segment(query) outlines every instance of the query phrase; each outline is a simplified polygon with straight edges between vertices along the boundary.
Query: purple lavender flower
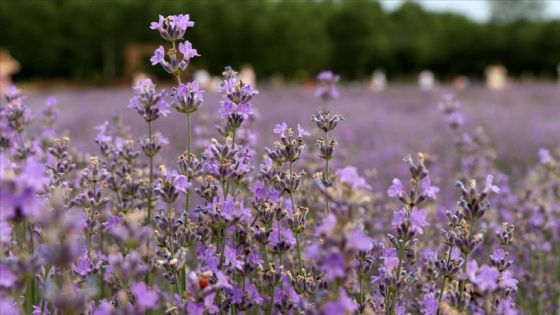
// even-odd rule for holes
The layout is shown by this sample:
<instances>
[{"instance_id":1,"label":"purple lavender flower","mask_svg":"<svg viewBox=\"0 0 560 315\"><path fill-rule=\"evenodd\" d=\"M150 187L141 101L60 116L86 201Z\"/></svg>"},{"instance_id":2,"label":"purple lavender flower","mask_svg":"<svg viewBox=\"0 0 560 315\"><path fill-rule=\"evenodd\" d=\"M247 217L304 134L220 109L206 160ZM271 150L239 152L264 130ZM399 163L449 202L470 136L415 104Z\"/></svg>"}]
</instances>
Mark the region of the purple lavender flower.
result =
<instances>
[{"instance_id":1,"label":"purple lavender flower","mask_svg":"<svg viewBox=\"0 0 560 315\"><path fill-rule=\"evenodd\" d=\"M345 289L341 287L339 290L338 300L333 302L329 302L324 305L322 309L322 314L352 314L356 311L357 307L356 303L347 294Z\"/></svg>"},{"instance_id":2,"label":"purple lavender flower","mask_svg":"<svg viewBox=\"0 0 560 315\"><path fill-rule=\"evenodd\" d=\"M435 297L435 294L432 292L433 293L425 294L422 303L421 301L422 306L421 310L422 314L427 315L436 315L439 307L439 304Z\"/></svg>"},{"instance_id":3,"label":"purple lavender flower","mask_svg":"<svg viewBox=\"0 0 560 315\"><path fill-rule=\"evenodd\" d=\"M501 273L501 275L499 283L499 287L506 288L510 288L517 289L517 286L518 280L513 277L513 273L509 270L505 270L505 271Z\"/></svg>"},{"instance_id":4,"label":"purple lavender flower","mask_svg":"<svg viewBox=\"0 0 560 315\"><path fill-rule=\"evenodd\" d=\"M158 22L152 22L150 28L150 29L154 30L158 30L163 38L167 41L174 42L182 39L184 35L187 28L194 26L194 22L190 21L190 18L188 14L183 15L182 14L178 15L172 15L165 18L160 15Z\"/></svg>"},{"instance_id":5,"label":"purple lavender flower","mask_svg":"<svg viewBox=\"0 0 560 315\"><path fill-rule=\"evenodd\" d=\"M20 315L21 313L19 308L15 302L9 297L5 296L4 294L0 294L0 310L2 310L2 315Z\"/></svg>"},{"instance_id":6,"label":"purple lavender flower","mask_svg":"<svg viewBox=\"0 0 560 315\"><path fill-rule=\"evenodd\" d=\"M303 129L305 128L303 128L299 123L297 128L298 130L298 135L299 137L308 136L311 134Z\"/></svg>"},{"instance_id":7,"label":"purple lavender flower","mask_svg":"<svg viewBox=\"0 0 560 315\"><path fill-rule=\"evenodd\" d=\"M491 191L495 193L499 193L500 191L499 187L496 186L492 184L493 178L493 176L492 175L488 175L486 179L484 191L485 192L487 193Z\"/></svg>"},{"instance_id":8,"label":"purple lavender flower","mask_svg":"<svg viewBox=\"0 0 560 315\"><path fill-rule=\"evenodd\" d=\"M0 250L3 251L7 250L9 248L11 241L11 235L12 231L11 227L9 223L3 220L0 220Z\"/></svg>"},{"instance_id":9,"label":"purple lavender flower","mask_svg":"<svg viewBox=\"0 0 560 315\"><path fill-rule=\"evenodd\" d=\"M0 288L4 290L8 290L10 289L17 283L18 279L6 265L2 264L1 266L0 264Z\"/></svg>"},{"instance_id":10,"label":"purple lavender flower","mask_svg":"<svg viewBox=\"0 0 560 315\"><path fill-rule=\"evenodd\" d=\"M419 210L418 208L414 207L411 212L410 214L410 218L409 218L411 226L411 230L416 232L416 233L421 235L423 234L423 230L422 228L429 225L429 223L426 219L426 214L427 214L425 210Z\"/></svg>"},{"instance_id":11,"label":"purple lavender flower","mask_svg":"<svg viewBox=\"0 0 560 315\"><path fill-rule=\"evenodd\" d=\"M99 132L96 137L96 141L102 143L109 142L112 140L112 136L108 135L107 134L108 130L107 130L109 126L109 122L107 121L104 122L104 123L94 128L99 131Z\"/></svg>"},{"instance_id":12,"label":"purple lavender flower","mask_svg":"<svg viewBox=\"0 0 560 315\"><path fill-rule=\"evenodd\" d=\"M403 191L403 186L400 180L396 178L394 180L393 178L392 184L390 187L387 192L390 197L395 197L402 193Z\"/></svg>"},{"instance_id":13,"label":"purple lavender flower","mask_svg":"<svg viewBox=\"0 0 560 315\"><path fill-rule=\"evenodd\" d=\"M340 181L345 183L349 185L354 189L363 189L370 190L371 186L367 184L364 178L359 176L358 173L357 168L352 166L348 166L344 168L337 170L336 174Z\"/></svg>"},{"instance_id":14,"label":"purple lavender flower","mask_svg":"<svg viewBox=\"0 0 560 315\"><path fill-rule=\"evenodd\" d=\"M114 312L114 308L110 303L105 300L102 300L96 308L94 308L92 315L112 315Z\"/></svg>"},{"instance_id":15,"label":"purple lavender flower","mask_svg":"<svg viewBox=\"0 0 560 315\"><path fill-rule=\"evenodd\" d=\"M538 152L539 161L542 165L546 165L550 163L552 161L552 157L549 150L548 149L540 148Z\"/></svg>"},{"instance_id":16,"label":"purple lavender flower","mask_svg":"<svg viewBox=\"0 0 560 315\"><path fill-rule=\"evenodd\" d=\"M276 125L273 131L274 131L274 133L278 134L282 137L285 137L285 132L287 132L288 128L286 123L284 122L281 124L276 124Z\"/></svg>"},{"instance_id":17,"label":"purple lavender flower","mask_svg":"<svg viewBox=\"0 0 560 315\"><path fill-rule=\"evenodd\" d=\"M431 186L430 178L428 174L421 182L421 186L423 190L423 194L427 197L431 199L437 199L436 196L440 189L439 188L435 186Z\"/></svg>"},{"instance_id":18,"label":"purple lavender flower","mask_svg":"<svg viewBox=\"0 0 560 315\"><path fill-rule=\"evenodd\" d=\"M317 87L315 91L315 95L321 98L325 101L338 98L339 94L335 84L340 80L340 76L335 74L331 71L321 71L317 76L318 83Z\"/></svg>"},{"instance_id":19,"label":"purple lavender flower","mask_svg":"<svg viewBox=\"0 0 560 315\"><path fill-rule=\"evenodd\" d=\"M36 198L37 192L42 189L44 185L48 184L49 180L46 174L46 167L41 163L32 159L28 159L25 164L25 167L20 174L16 174L13 169L4 169L4 165L0 166L0 201L0 220L21 220L35 215L43 204L43 200Z\"/></svg>"},{"instance_id":20,"label":"purple lavender flower","mask_svg":"<svg viewBox=\"0 0 560 315\"><path fill-rule=\"evenodd\" d=\"M93 272L93 266L89 258L85 257L82 257L77 260L73 271L77 274L83 277L87 276L92 270Z\"/></svg>"},{"instance_id":21,"label":"purple lavender flower","mask_svg":"<svg viewBox=\"0 0 560 315\"><path fill-rule=\"evenodd\" d=\"M148 288L146 284L142 282L133 282L131 285L131 291L135 299L136 303L142 311L149 309L153 309L157 306L158 302L158 294Z\"/></svg>"},{"instance_id":22,"label":"purple lavender flower","mask_svg":"<svg viewBox=\"0 0 560 315\"><path fill-rule=\"evenodd\" d=\"M179 112L189 114L193 113L199 109L203 102L204 90L200 90L198 81L191 82L186 84L188 85L180 84L177 88L173 88L173 93L170 95L175 98L176 101L172 102L171 105L174 108Z\"/></svg>"},{"instance_id":23,"label":"purple lavender flower","mask_svg":"<svg viewBox=\"0 0 560 315\"><path fill-rule=\"evenodd\" d=\"M128 107L134 109L143 117L146 122L150 122L155 120L161 116L166 116L170 112L169 109L170 105L162 99L165 95L165 91L156 94L155 85L150 79L146 79L139 82L133 89L139 94L131 99Z\"/></svg>"},{"instance_id":24,"label":"purple lavender flower","mask_svg":"<svg viewBox=\"0 0 560 315\"><path fill-rule=\"evenodd\" d=\"M183 54L184 58L184 60L186 60L188 66L188 60L196 56L200 56L197 52L197 50L192 48L192 44L188 41L186 41L179 44L179 51Z\"/></svg>"},{"instance_id":25,"label":"purple lavender flower","mask_svg":"<svg viewBox=\"0 0 560 315\"><path fill-rule=\"evenodd\" d=\"M470 281L475 285L483 292L493 291L497 288L498 280L500 275L499 271L495 268L487 265L482 265L479 269L477 262L473 260L467 263L467 275Z\"/></svg>"},{"instance_id":26,"label":"purple lavender flower","mask_svg":"<svg viewBox=\"0 0 560 315\"><path fill-rule=\"evenodd\" d=\"M150 58L151 64L154 65L161 64L165 62L165 51L163 46L159 46L159 48L154 51L154 55Z\"/></svg>"}]
</instances>

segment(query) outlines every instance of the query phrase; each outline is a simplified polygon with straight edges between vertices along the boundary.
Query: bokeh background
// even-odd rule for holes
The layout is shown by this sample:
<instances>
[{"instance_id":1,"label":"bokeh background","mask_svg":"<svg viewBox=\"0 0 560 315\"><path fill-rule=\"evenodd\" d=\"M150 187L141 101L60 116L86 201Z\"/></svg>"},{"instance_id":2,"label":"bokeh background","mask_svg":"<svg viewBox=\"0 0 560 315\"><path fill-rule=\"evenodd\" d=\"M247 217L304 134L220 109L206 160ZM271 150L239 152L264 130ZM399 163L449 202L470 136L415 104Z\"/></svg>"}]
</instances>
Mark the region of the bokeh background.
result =
<instances>
[{"instance_id":1,"label":"bokeh background","mask_svg":"<svg viewBox=\"0 0 560 315\"><path fill-rule=\"evenodd\" d=\"M143 45L155 48L163 42L147 26L159 16L187 12L196 25L187 31L186 37L202 56L194 61L188 70L205 69L218 76L226 64L238 69L245 63L253 65L260 83L279 76L286 82L302 82L324 69L331 69L347 80L361 80L368 77L376 69L383 69L391 81L413 81L420 70L431 69L441 81L449 80L458 75L465 75L474 80L482 80L485 68L490 64L504 64L512 78L531 80L553 80L557 75L557 66L560 61L560 3L552 0L511 0L407 1L397 0L375 1L236 1L232 0L192 1L140 1L124 0L102 1L60 0L13 1L3 0L0 4L0 47L7 49L22 66L14 81L63 80L79 83L105 85L126 82L134 70L150 73L162 79L170 78L160 67L151 67L148 54L132 69L127 69L127 49Z\"/></svg>"}]
</instances>

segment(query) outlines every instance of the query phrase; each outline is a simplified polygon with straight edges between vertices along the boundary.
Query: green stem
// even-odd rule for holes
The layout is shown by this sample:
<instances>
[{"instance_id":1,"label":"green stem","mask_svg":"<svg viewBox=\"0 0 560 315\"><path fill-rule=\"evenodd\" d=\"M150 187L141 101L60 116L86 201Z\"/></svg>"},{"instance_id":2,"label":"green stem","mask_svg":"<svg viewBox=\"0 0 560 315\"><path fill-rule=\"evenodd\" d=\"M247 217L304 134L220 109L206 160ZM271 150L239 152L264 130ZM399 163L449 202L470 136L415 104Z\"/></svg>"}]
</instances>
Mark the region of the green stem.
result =
<instances>
[{"instance_id":1,"label":"green stem","mask_svg":"<svg viewBox=\"0 0 560 315\"><path fill-rule=\"evenodd\" d=\"M462 311L462 293L464 289L466 284L466 280L465 279L460 281L459 286L459 310ZM470 241L472 237L472 235L474 228L475 220L473 219L470 223L469 231L468 236L468 240ZM463 254L464 263L463 268L463 273L466 273L467 266L468 260L469 254Z\"/></svg>"},{"instance_id":2,"label":"green stem","mask_svg":"<svg viewBox=\"0 0 560 315\"><path fill-rule=\"evenodd\" d=\"M224 261L224 255L225 249L227 242L227 234L228 236L227 226L223 228L223 235L221 251L220 259L219 268L222 268L222 265Z\"/></svg>"},{"instance_id":3,"label":"green stem","mask_svg":"<svg viewBox=\"0 0 560 315\"><path fill-rule=\"evenodd\" d=\"M360 293L359 291L360 299L360 307L364 305L364 293L363 286L364 288L363 278L364 278L362 274L359 278L360 286Z\"/></svg>"},{"instance_id":4,"label":"green stem","mask_svg":"<svg viewBox=\"0 0 560 315\"><path fill-rule=\"evenodd\" d=\"M264 251L264 256L265 262L270 270L271 268L272 270L272 267L270 261L268 257L268 253L267 250L266 245L263 245Z\"/></svg>"},{"instance_id":5,"label":"green stem","mask_svg":"<svg viewBox=\"0 0 560 315\"><path fill-rule=\"evenodd\" d=\"M325 178L327 182L327 184L330 180L330 172L329 161L328 157L325 161ZM330 202L325 192L326 207L327 211L327 215L331 214L330 213ZM329 133L327 130L325 133L325 143L328 147L329 143Z\"/></svg>"},{"instance_id":6,"label":"green stem","mask_svg":"<svg viewBox=\"0 0 560 315\"><path fill-rule=\"evenodd\" d=\"M444 292L447 279L447 278L444 274L443 280L442 278L441 289L440 294L438 298L438 307L437 314L435 315L439 315L441 310L441 303ZM454 246L450 246L447 257L447 265L449 265L451 258L453 247Z\"/></svg>"},{"instance_id":7,"label":"green stem","mask_svg":"<svg viewBox=\"0 0 560 315\"><path fill-rule=\"evenodd\" d=\"M268 310L268 314L271 315L273 313L274 303L275 288L276 286L277 285L273 284L271 292L270 301L269 309Z\"/></svg>"},{"instance_id":8,"label":"green stem","mask_svg":"<svg viewBox=\"0 0 560 315\"><path fill-rule=\"evenodd\" d=\"M152 213L152 202L153 182L154 178L153 165L153 157L151 154L149 157L149 172L148 195L148 203L147 208L148 206L147 217L147 225L150 226L152 225L151 217ZM146 263L150 262L149 261L150 249L150 239L148 238L146 242ZM151 143L153 140L152 135L152 131L151 122L148 122L148 135ZM148 270L145 277L145 280L148 285L151 285L151 274Z\"/></svg>"},{"instance_id":9,"label":"green stem","mask_svg":"<svg viewBox=\"0 0 560 315\"><path fill-rule=\"evenodd\" d=\"M303 274L303 267L301 255L301 250L300 237L300 233L295 233L296 243L296 251L298 263L298 268L301 274Z\"/></svg>"}]
</instances>

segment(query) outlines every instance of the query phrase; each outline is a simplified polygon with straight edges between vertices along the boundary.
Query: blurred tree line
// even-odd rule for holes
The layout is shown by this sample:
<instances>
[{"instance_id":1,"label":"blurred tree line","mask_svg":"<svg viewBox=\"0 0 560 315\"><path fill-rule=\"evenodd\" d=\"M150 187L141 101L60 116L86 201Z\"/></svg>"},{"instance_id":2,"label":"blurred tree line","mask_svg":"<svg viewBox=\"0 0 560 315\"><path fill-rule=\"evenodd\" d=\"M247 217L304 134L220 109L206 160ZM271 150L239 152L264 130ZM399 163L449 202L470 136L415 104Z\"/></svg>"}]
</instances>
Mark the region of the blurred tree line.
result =
<instances>
[{"instance_id":1,"label":"blurred tree line","mask_svg":"<svg viewBox=\"0 0 560 315\"><path fill-rule=\"evenodd\" d=\"M49 0L41 1L12 1L2 0L0 4L0 47L6 47L23 66L17 79L48 78L68 78L98 82L119 78L123 73L123 53L127 45L134 43L164 44L157 32L149 29L150 22L157 21L159 15L189 13L196 26L187 30L186 39L191 41L201 56L192 60L190 69L203 68L218 75L226 64L238 68L244 63L251 63L260 78L277 74L289 79L302 79L323 69L332 69L347 79L362 78L376 69L384 69L390 77L409 78L426 69L432 69L440 78L447 79L459 74L480 78L489 63L503 63L512 75L531 73L542 78L553 77L560 58L560 20L547 21L526 19L500 20L484 23L477 23L457 14L428 12L414 2L406 2L395 11L385 12L377 1L235 1L231 0L193 1L132 1L128 0L100 1ZM147 55L144 70L164 76L158 67L150 67Z\"/></svg>"}]
</instances>

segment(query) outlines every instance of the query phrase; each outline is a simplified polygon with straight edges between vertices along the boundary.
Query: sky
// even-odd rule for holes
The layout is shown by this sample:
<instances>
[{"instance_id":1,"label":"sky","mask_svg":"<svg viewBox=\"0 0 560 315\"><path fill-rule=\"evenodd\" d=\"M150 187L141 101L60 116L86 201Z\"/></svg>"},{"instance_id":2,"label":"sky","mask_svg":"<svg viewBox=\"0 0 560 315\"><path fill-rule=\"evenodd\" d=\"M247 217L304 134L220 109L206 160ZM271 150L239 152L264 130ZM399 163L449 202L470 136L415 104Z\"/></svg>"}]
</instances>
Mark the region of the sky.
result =
<instances>
[{"instance_id":1,"label":"sky","mask_svg":"<svg viewBox=\"0 0 560 315\"><path fill-rule=\"evenodd\" d=\"M444 12L451 12L460 13L465 15L476 21L484 22L488 20L490 15L490 11L488 3L488 0L415 0L418 2L425 8L428 10ZM560 19L560 0L544 0L546 8L546 12L545 15L547 18ZM381 4L387 9L391 10L400 6L404 0L380 0ZM496 2L501 0L492 0Z\"/></svg>"}]
</instances>

